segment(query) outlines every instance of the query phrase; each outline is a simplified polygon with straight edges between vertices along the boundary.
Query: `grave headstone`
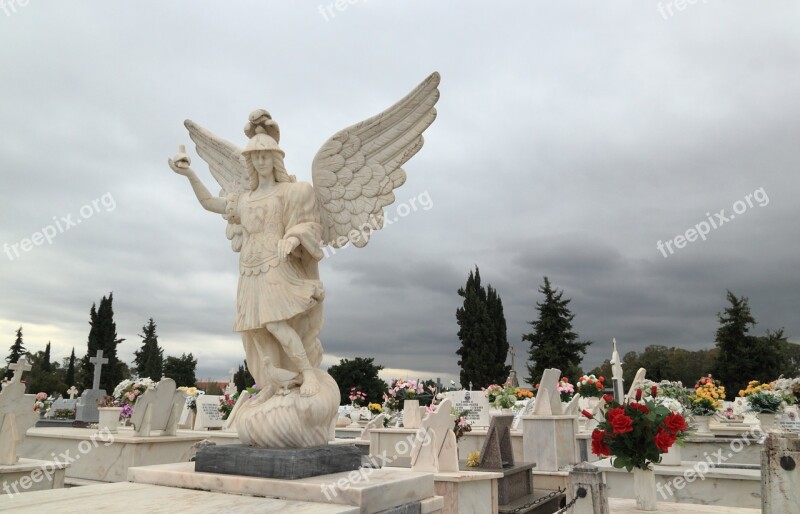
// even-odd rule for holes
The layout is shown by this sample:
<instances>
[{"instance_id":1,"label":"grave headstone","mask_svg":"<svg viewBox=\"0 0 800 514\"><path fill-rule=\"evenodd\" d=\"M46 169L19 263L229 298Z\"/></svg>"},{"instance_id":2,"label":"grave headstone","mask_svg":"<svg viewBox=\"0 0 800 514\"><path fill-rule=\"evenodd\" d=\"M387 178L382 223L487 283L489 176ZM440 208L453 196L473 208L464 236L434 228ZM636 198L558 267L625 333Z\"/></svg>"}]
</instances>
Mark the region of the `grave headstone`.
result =
<instances>
[{"instance_id":1,"label":"grave headstone","mask_svg":"<svg viewBox=\"0 0 800 514\"><path fill-rule=\"evenodd\" d=\"M512 415L501 415L492 417L483 446L480 452L480 461L478 467L492 469L502 469L506 467L510 467L514 465L514 461L511 437L511 428L514 418Z\"/></svg>"},{"instance_id":2,"label":"grave headstone","mask_svg":"<svg viewBox=\"0 0 800 514\"><path fill-rule=\"evenodd\" d=\"M77 406L77 400L73 399L68 399L60 398L55 400L51 406L49 413L51 417L55 416L56 412L60 410L67 410L74 411Z\"/></svg>"},{"instance_id":3,"label":"grave headstone","mask_svg":"<svg viewBox=\"0 0 800 514\"><path fill-rule=\"evenodd\" d=\"M13 377L0 392L0 465L9 466L16 464L18 459L17 454L18 445L24 440L27 430L35 425L39 416L33 409L35 401L35 395L25 395L25 384L21 382L22 374L32 368L24 357L17 362L9 365L8 369L14 371Z\"/></svg>"},{"instance_id":4,"label":"grave headstone","mask_svg":"<svg viewBox=\"0 0 800 514\"><path fill-rule=\"evenodd\" d=\"M76 405L76 420L86 423L97 423L99 419L98 403L103 401L106 395L106 391L100 388L100 383L102 367L110 361L106 358L103 358L103 350L98 350L96 356L89 359L90 363L94 364L94 370L93 385L91 389L84 390Z\"/></svg>"},{"instance_id":5,"label":"grave headstone","mask_svg":"<svg viewBox=\"0 0 800 514\"><path fill-rule=\"evenodd\" d=\"M452 404L458 411L469 410L465 417L472 427L485 427L489 426L490 419L489 412L490 408L488 399L484 391L470 391L461 390L443 393L443 396L451 400Z\"/></svg>"},{"instance_id":6,"label":"grave headstone","mask_svg":"<svg viewBox=\"0 0 800 514\"><path fill-rule=\"evenodd\" d=\"M220 399L221 397L217 395L201 395L196 399L197 407L197 412L194 430L202 430L212 428L222 428L225 423L219 411Z\"/></svg>"},{"instance_id":7,"label":"grave headstone","mask_svg":"<svg viewBox=\"0 0 800 514\"><path fill-rule=\"evenodd\" d=\"M414 471L431 472L455 472L459 471L456 438L453 429L453 421L451 417L451 400L446 398L438 406L434 412L429 413L423 418L421 427L417 432L411 452L411 466Z\"/></svg>"},{"instance_id":8,"label":"grave headstone","mask_svg":"<svg viewBox=\"0 0 800 514\"><path fill-rule=\"evenodd\" d=\"M149 389L137 399L131 419L132 424L136 430L136 435L144 437L150 436L153 430L160 430L164 436L175 435L182 406L185 405L186 393L177 389L175 381L169 378L164 378L153 389Z\"/></svg>"},{"instance_id":9,"label":"grave headstone","mask_svg":"<svg viewBox=\"0 0 800 514\"><path fill-rule=\"evenodd\" d=\"M526 403L522 409L517 410L514 416L514 419L512 423L512 429L518 429L519 426L523 417L531 415L533 412L535 403L535 399L531 398L532 399L528 399Z\"/></svg>"}]
</instances>

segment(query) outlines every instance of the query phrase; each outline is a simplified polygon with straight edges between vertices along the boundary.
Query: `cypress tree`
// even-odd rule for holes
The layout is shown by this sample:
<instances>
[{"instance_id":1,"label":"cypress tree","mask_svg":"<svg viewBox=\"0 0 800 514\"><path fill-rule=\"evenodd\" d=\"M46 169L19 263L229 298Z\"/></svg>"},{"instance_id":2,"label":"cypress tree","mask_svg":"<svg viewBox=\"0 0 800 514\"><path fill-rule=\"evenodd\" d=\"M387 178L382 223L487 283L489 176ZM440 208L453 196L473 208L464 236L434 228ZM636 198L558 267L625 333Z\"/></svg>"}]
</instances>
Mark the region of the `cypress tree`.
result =
<instances>
[{"instance_id":1,"label":"cypress tree","mask_svg":"<svg viewBox=\"0 0 800 514\"><path fill-rule=\"evenodd\" d=\"M52 371L51 358L51 343L49 340L48 342L42 359L41 366L40 366L42 371L48 373Z\"/></svg>"},{"instance_id":2,"label":"cypress tree","mask_svg":"<svg viewBox=\"0 0 800 514\"><path fill-rule=\"evenodd\" d=\"M108 358L108 363L103 366L101 377L100 388L111 392L122 379L124 363L119 362L117 355L117 345L125 339L117 339L116 325L113 318L113 292L107 297L103 296L98 309L93 304L90 314L90 323L91 327L88 342L87 353L82 360L82 383L83 389L91 388L93 384L94 365L88 360L96 355L97 350L103 350L103 358Z\"/></svg>"},{"instance_id":3,"label":"cypress tree","mask_svg":"<svg viewBox=\"0 0 800 514\"><path fill-rule=\"evenodd\" d=\"M509 346L505 336L506 326L501 300L494 289L489 286L488 291L481 285L480 270L476 267L475 272L470 271L465 287L458 289L458 295L464 298L462 307L457 310L456 316L459 327L458 336L462 345L455 353L461 357L458 363L461 368L460 380L463 387L482 388L494 383L503 384L508 377L510 367L505 365L506 356Z\"/></svg>"},{"instance_id":4,"label":"cypress tree","mask_svg":"<svg viewBox=\"0 0 800 514\"><path fill-rule=\"evenodd\" d=\"M65 381L68 388L75 385L75 363L76 359L74 347L73 348L70 357L65 377Z\"/></svg>"},{"instance_id":5,"label":"cypress tree","mask_svg":"<svg viewBox=\"0 0 800 514\"><path fill-rule=\"evenodd\" d=\"M7 367L11 364L14 364L18 362L20 357L26 354L27 352L24 346L23 340L22 327L17 330L15 341L9 349L9 354L6 360L7 365L6 368L5 378L12 379L14 372Z\"/></svg>"},{"instance_id":6,"label":"cypress tree","mask_svg":"<svg viewBox=\"0 0 800 514\"><path fill-rule=\"evenodd\" d=\"M150 317L148 324L143 327L143 334L140 336L143 340L141 349L134 352L135 356L134 362L136 371L139 377L148 377L155 381L159 381L162 377L163 363L163 349L159 347L155 321Z\"/></svg>"},{"instance_id":7,"label":"cypress tree","mask_svg":"<svg viewBox=\"0 0 800 514\"><path fill-rule=\"evenodd\" d=\"M530 384L538 384L545 369L550 368L557 368L574 383L581 374L580 367L582 356L592 341L578 341L578 334L572 331L572 321L574 316L568 307L571 299L562 299L564 292L552 288L549 279L545 275L544 283L538 290L546 297L542 303L537 302L538 319L528 323L534 327L534 332L523 335L522 340L530 342L528 370L529 375L527 379Z\"/></svg>"}]
</instances>

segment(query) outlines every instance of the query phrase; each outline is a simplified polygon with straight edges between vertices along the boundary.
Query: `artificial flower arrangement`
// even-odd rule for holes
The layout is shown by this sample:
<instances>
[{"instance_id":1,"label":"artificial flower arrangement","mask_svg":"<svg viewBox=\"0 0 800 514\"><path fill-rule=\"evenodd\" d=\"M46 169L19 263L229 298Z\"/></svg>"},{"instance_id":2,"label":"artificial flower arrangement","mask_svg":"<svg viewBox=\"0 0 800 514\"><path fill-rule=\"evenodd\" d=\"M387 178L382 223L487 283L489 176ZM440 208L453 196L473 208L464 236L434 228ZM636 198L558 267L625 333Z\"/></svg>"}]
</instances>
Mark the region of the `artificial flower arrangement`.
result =
<instances>
[{"instance_id":1,"label":"artificial flower arrangement","mask_svg":"<svg viewBox=\"0 0 800 514\"><path fill-rule=\"evenodd\" d=\"M531 399L535 396L534 395L533 391L527 389L519 388L516 391L516 395L518 400L522 400Z\"/></svg>"},{"instance_id":2,"label":"artificial flower arrangement","mask_svg":"<svg viewBox=\"0 0 800 514\"><path fill-rule=\"evenodd\" d=\"M367 394L357 389L357 387L352 387L350 390L349 398L351 402L352 407L356 408L360 408L364 401L365 403L367 398Z\"/></svg>"},{"instance_id":3,"label":"artificial flower arrangement","mask_svg":"<svg viewBox=\"0 0 800 514\"><path fill-rule=\"evenodd\" d=\"M557 389L560 394L560 398L562 402L569 402L575 394L575 388L573 384L569 383L569 379L567 377L563 377L559 382L557 386Z\"/></svg>"},{"instance_id":4,"label":"artificial flower arrangement","mask_svg":"<svg viewBox=\"0 0 800 514\"><path fill-rule=\"evenodd\" d=\"M112 395L114 399L118 400L122 404L133 406L140 395L141 396L146 390L155 388L156 383L149 378L148 377L131 380L127 379L122 381L115 388Z\"/></svg>"},{"instance_id":5,"label":"artificial flower arrangement","mask_svg":"<svg viewBox=\"0 0 800 514\"><path fill-rule=\"evenodd\" d=\"M383 410L381 404L377 403L369 403L367 407L371 414L376 415L381 414Z\"/></svg>"},{"instance_id":6,"label":"artificial flower arrangement","mask_svg":"<svg viewBox=\"0 0 800 514\"><path fill-rule=\"evenodd\" d=\"M451 410L451 414L454 418L454 425L453 430L456 437L456 442L458 442L466 433L471 432L472 428L467 419L469 409L458 411L454 406Z\"/></svg>"},{"instance_id":7,"label":"artificial flower arrangement","mask_svg":"<svg viewBox=\"0 0 800 514\"><path fill-rule=\"evenodd\" d=\"M99 408L107 408L120 407L120 401L109 395L105 395L102 400L98 400L97 403Z\"/></svg>"},{"instance_id":8,"label":"artificial flower arrangement","mask_svg":"<svg viewBox=\"0 0 800 514\"><path fill-rule=\"evenodd\" d=\"M181 386L177 389L184 392L187 393L186 404L192 411L196 413L197 408L196 401L198 396L205 394L204 392L194 387Z\"/></svg>"},{"instance_id":9,"label":"artificial flower arrangement","mask_svg":"<svg viewBox=\"0 0 800 514\"><path fill-rule=\"evenodd\" d=\"M584 398L594 397L595 398L601 398L604 393L604 387L605 378L601 376L597 377L592 374L581 376L577 383L577 392Z\"/></svg>"},{"instance_id":10,"label":"artificial flower arrangement","mask_svg":"<svg viewBox=\"0 0 800 514\"><path fill-rule=\"evenodd\" d=\"M488 398L490 404L499 409L504 409L513 408L517 399L517 388L511 385L510 382L506 382L503 386L493 384L484 389L486 397Z\"/></svg>"},{"instance_id":11,"label":"artificial flower arrangement","mask_svg":"<svg viewBox=\"0 0 800 514\"><path fill-rule=\"evenodd\" d=\"M384 394L384 402L387 409L391 411L395 411L402 410L405 400L410 400L419 399L425 393L424 382L415 380L406 381L402 379L395 379L390 382L390 386L387 393Z\"/></svg>"},{"instance_id":12,"label":"artificial flower arrangement","mask_svg":"<svg viewBox=\"0 0 800 514\"><path fill-rule=\"evenodd\" d=\"M780 378L770 383L770 385L774 390L782 392L786 398L787 403L791 405L800 402L800 378L795 378L789 379L782 376Z\"/></svg>"},{"instance_id":13,"label":"artificial flower arrangement","mask_svg":"<svg viewBox=\"0 0 800 514\"><path fill-rule=\"evenodd\" d=\"M231 395L227 394L227 393L220 397L218 411L220 412L222 421L227 420L241 395L242 394L248 394L250 399L257 395L260 390L259 386L253 386L242 392L238 392ZM196 389L197 394L187 398L187 404L191 408L196 411L196 400L197 396L205 394L203 391L197 391ZM196 388L187 388L190 390ZM191 404L188 403L192 400Z\"/></svg>"},{"instance_id":14,"label":"artificial flower arrangement","mask_svg":"<svg viewBox=\"0 0 800 514\"><path fill-rule=\"evenodd\" d=\"M745 390L739 390L739 396L745 398L751 412L767 414L776 414L782 412L794 397L780 391L775 390L771 384L763 384L756 380L749 382Z\"/></svg>"},{"instance_id":15,"label":"artificial flower arrangement","mask_svg":"<svg viewBox=\"0 0 800 514\"><path fill-rule=\"evenodd\" d=\"M720 381L715 379L710 374L705 377L701 377L695 385L695 391L689 397L689 409L694 415L703 416L709 416L714 414L721 410L725 396L725 388L721 385Z\"/></svg>"},{"instance_id":16,"label":"artificial flower arrangement","mask_svg":"<svg viewBox=\"0 0 800 514\"><path fill-rule=\"evenodd\" d=\"M41 392L36 394L34 406L34 411L39 413L43 415L48 411L53 402L52 398L49 397L47 393Z\"/></svg>"},{"instance_id":17,"label":"artificial flower arrangement","mask_svg":"<svg viewBox=\"0 0 800 514\"><path fill-rule=\"evenodd\" d=\"M624 468L630 472L634 468L645 470L649 469L650 464L660 462L662 454L666 453L675 444L682 446L687 427L686 420L679 414L672 412L666 407L657 402L657 389L654 385L649 399L643 399L643 389L637 390L636 400L625 404L618 404L609 394L602 397L606 402L603 406L604 419L599 421L598 427L592 432L592 452L601 457L612 456L612 465L616 468ZM592 413L585 410L581 414L590 419L595 419Z\"/></svg>"}]
</instances>

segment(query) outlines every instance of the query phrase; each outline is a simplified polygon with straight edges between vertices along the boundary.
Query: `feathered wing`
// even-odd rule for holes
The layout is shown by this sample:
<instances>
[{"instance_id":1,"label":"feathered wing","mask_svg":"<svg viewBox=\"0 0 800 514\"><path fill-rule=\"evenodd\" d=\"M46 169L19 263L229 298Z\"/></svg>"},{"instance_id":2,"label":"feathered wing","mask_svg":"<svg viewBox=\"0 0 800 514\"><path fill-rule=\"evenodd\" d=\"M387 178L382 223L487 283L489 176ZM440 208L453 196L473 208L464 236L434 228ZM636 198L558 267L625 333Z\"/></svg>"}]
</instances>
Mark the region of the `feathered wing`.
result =
<instances>
[{"instance_id":1,"label":"feathered wing","mask_svg":"<svg viewBox=\"0 0 800 514\"><path fill-rule=\"evenodd\" d=\"M433 73L407 96L381 113L338 132L327 141L316 154L312 167L312 178L320 208L323 227L323 243L338 248L351 241L358 248L366 245L373 230L383 228L383 208L395 202L393 191L405 182L407 173L400 167L420 150L424 142L422 134L436 118L435 105L439 98L439 73ZM352 241L347 236L355 229L360 236Z\"/></svg>"},{"instance_id":2,"label":"feathered wing","mask_svg":"<svg viewBox=\"0 0 800 514\"><path fill-rule=\"evenodd\" d=\"M219 184L221 188L220 196L237 195L246 192L248 183L248 174L245 161L240 147L219 137L190 120L186 120L184 124L188 130L191 138L195 142L198 155L208 164L211 174ZM231 242L234 251L240 252L242 243L242 226L229 216L225 216L228 221L226 229L226 235Z\"/></svg>"}]
</instances>

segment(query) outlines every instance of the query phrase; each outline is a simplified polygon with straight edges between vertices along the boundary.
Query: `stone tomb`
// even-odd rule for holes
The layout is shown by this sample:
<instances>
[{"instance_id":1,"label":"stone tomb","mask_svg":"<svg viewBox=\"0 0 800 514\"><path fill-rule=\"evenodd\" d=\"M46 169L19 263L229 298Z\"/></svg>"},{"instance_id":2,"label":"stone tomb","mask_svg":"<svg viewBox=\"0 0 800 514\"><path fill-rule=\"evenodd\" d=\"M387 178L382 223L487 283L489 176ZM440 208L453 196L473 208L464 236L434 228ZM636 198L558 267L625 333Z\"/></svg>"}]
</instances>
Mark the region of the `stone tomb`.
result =
<instances>
[{"instance_id":1,"label":"stone tomb","mask_svg":"<svg viewBox=\"0 0 800 514\"><path fill-rule=\"evenodd\" d=\"M51 460L51 455L42 456L47 460L39 460L17 457L24 452L22 445L25 441L27 431L34 426L39 415L33 410L35 395L24 395L25 384L21 383L22 374L32 368L23 357L19 362L10 364L9 369L15 371L12 379L5 385L0 393L0 482L3 486L3 492L10 495L25 492L64 487L64 473L69 464Z\"/></svg>"},{"instance_id":2,"label":"stone tomb","mask_svg":"<svg viewBox=\"0 0 800 514\"><path fill-rule=\"evenodd\" d=\"M98 350L96 356L89 359L90 363L94 364L94 370L93 385L91 389L84 390L76 405L76 421L84 423L95 423L99 422L99 417L98 404L103 401L106 395L106 391L100 388L100 384L102 365L109 363L108 359L103 358L103 350Z\"/></svg>"},{"instance_id":3,"label":"stone tomb","mask_svg":"<svg viewBox=\"0 0 800 514\"><path fill-rule=\"evenodd\" d=\"M219 410L221 396L213 395L201 395L196 399L197 409L196 417L194 426L194 430L219 429L223 428L225 423Z\"/></svg>"},{"instance_id":4,"label":"stone tomb","mask_svg":"<svg viewBox=\"0 0 800 514\"><path fill-rule=\"evenodd\" d=\"M458 411L469 410L466 417L471 426L476 427L487 427L490 422L490 418L489 414L490 408L489 401L484 391L470 391L460 390L443 393L443 396L450 399L453 405Z\"/></svg>"},{"instance_id":5,"label":"stone tomb","mask_svg":"<svg viewBox=\"0 0 800 514\"><path fill-rule=\"evenodd\" d=\"M131 421L136 430L136 436L150 437L152 431L161 431L162 436L172 436L176 434L178 421L182 407L185 405L186 395L183 391L177 390L174 380L165 377L153 389L149 389L137 399Z\"/></svg>"}]
</instances>

